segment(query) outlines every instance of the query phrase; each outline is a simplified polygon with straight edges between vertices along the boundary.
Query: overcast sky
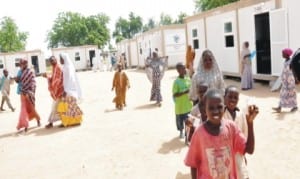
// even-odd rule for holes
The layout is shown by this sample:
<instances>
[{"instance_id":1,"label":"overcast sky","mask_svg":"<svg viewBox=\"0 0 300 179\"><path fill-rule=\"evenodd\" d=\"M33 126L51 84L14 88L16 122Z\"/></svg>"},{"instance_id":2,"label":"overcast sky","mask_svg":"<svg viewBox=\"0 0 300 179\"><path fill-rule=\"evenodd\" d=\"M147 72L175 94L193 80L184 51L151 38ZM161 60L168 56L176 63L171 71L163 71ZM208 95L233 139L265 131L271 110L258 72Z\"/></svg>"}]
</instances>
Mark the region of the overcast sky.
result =
<instances>
[{"instance_id":1,"label":"overcast sky","mask_svg":"<svg viewBox=\"0 0 300 179\"><path fill-rule=\"evenodd\" d=\"M109 16L111 20L109 25L111 33L114 29L115 21L121 16L128 19L128 15L131 11L143 18L144 23L148 21L148 19L152 17L158 22L161 12L171 15L174 20L180 12L184 12L192 16L194 9L194 0L114 0L5 0L0 7L0 17L8 16L13 18L21 31L25 31L29 32L29 36L27 42L26 50L41 49L47 52L45 42L47 33L51 28L59 12L65 12L67 11L78 12L86 16L90 15L94 15L102 12Z\"/></svg>"}]
</instances>

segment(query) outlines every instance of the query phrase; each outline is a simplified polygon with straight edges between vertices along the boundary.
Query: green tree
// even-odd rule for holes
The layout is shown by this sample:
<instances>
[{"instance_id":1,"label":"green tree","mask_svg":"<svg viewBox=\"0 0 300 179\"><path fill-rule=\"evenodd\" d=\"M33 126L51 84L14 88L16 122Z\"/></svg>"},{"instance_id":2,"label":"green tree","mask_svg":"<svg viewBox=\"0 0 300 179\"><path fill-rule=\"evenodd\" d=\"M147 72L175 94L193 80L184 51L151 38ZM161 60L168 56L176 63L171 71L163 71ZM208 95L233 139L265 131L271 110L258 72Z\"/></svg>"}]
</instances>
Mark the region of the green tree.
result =
<instances>
[{"instance_id":1,"label":"green tree","mask_svg":"<svg viewBox=\"0 0 300 179\"><path fill-rule=\"evenodd\" d=\"M108 27L107 29L107 25L109 22L109 17L104 14L99 14L95 16L91 16L87 17L85 21L87 29L88 29L88 35L86 39L86 44L94 44L98 45L99 48L103 48L105 45L109 43L110 37L110 33Z\"/></svg>"},{"instance_id":2,"label":"green tree","mask_svg":"<svg viewBox=\"0 0 300 179\"><path fill-rule=\"evenodd\" d=\"M99 48L101 48L106 44L107 44L110 38L109 31L107 25L109 21L109 17L104 14L97 14L99 15L85 17L78 13L68 12L62 12L58 14L58 15L51 30L47 36L48 43L48 47L55 48L59 46L63 46L67 47L69 46L92 45L98 45Z\"/></svg>"},{"instance_id":3,"label":"green tree","mask_svg":"<svg viewBox=\"0 0 300 179\"><path fill-rule=\"evenodd\" d=\"M195 0L196 8L196 9L198 12L202 11L206 11L214 8L228 4L233 2L240 1L238 0Z\"/></svg>"},{"instance_id":4,"label":"green tree","mask_svg":"<svg viewBox=\"0 0 300 179\"><path fill-rule=\"evenodd\" d=\"M143 32L150 30L156 27L157 26L156 23L153 18L152 18L148 19L147 25L146 23L143 27Z\"/></svg>"},{"instance_id":5,"label":"green tree","mask_svg":"<svg viewBox=\"0 0 300 179\"><path fill-rule=\"evenodd\" d=\"M187 14L182 12L181 11L174 23L177 24L183 24L184 22L184 18L187 17Z\"/></svg>"},{"instance_id":6,"label":"green tree","mask_svg":"<svg viewBox=\"0 0 300 179\"><path fill-rule=\"evenodd\" d=\"M136 34L142 31L143 27L143 25L142 18L139 16L137 16L132 12L129 13L129 18L128 20L121 17L120 16L115 25L115 31L113 32L113 36L115 39L117 44L118 41L119 42L124 39L129 39L133 37Z\"/></svg>"},{"instance_id":7,"label":"green tree","mask_svg":"<svg viewBox=\"0 0 300 179\"><path fill-rule=\"evenodd\" d=\"M172 24L172 20L173 21L170 15L167 15L163 13L161 13L160 18L160 22L158 23L162 26L164 25L168 25Z\"/></svg>"},{"instance_id":8,"label":"green tree","mask_svg":"<svg viewBox=\"0 0 300 179\"><path fill-rule=\"evenodd\" d=\"M0 25L0 51L3 52L13 52L23 50L25 50L26 42L28 35L28 33L26 32L20 32L17 25L15 23L13 19L9 17L4 17L1 22Z\"/></svg>"}]
</instances>

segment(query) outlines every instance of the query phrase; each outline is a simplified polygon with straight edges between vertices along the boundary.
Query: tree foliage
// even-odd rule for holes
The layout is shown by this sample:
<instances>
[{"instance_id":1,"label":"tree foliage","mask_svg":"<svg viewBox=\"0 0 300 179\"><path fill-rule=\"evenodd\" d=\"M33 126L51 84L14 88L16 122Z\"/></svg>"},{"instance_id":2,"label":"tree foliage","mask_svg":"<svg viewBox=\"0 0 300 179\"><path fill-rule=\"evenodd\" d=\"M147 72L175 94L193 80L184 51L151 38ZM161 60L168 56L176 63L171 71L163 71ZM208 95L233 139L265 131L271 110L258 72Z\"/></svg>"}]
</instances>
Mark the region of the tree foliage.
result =
<instances>
[{"instance_id":1,"label":"tree foliage","mask_svg":"<svg viewBox=\"0 0 300 179\"><path fill-rule=\"evenodd\" d=\"M173 23L172 17L169 15L162 13L161 12L160 18L160 22L158 23L162 26L165 25L169 25Z\"/></svg>"},{"instance_id":2,"label":"tree foliage","mask_svg":"<svg viewBox=\"0 0 300 179\"><path fill-rule=\"evenodd\" d=\"M136 15L132 12L131 13L130 11L128 20L121 17L120 16L115 25L115 30L113 33L113 37L115 38L116 42L119 42L124 39L129 39L133 37L136 34L142 31L143 27L143 22L141 17Z\"/></svg>"},{"instance_id":3,"label":"tree foliage","mask_svg":"<svg viewBox=\"0 0 300 179\"><path fill-rule=\"evenodd\" d=\"M240 1L238 0L195 0L196 8L196 9L198 12L202 11L206 11L214 8L228 4L233 2Z\"/></svg>"},{"instance_id":4,"label":"tree foliage","mask_svg":"<svg viewBox=\"0 0 300 179\"><path fill-rule=\"evenodd\" d=\"M109 22L109 17L104 14L93 15L91 16L85 17L78 13L68 12L62 12L58 14L58 15L51 30L47 36L48 43L48 47L55 48L61 46L69 47L69 46L92 45L96 45L100 48L102 48L108 43L110 39L109 30L107 26Z\"/></svg>"},{"instance_id":5,"label":"tree foliage","mask_svg":"<svg viewBox=\"0 0 300 179\"><path fill-rule=\"evenodd\" d=\"M184 18L187 17L187 14L182 12L181 11L177 18L174 22L174 24L183 24L184 22Z\"/></svg>"},{"instance_id":6,"label":"tree foliage","mask_svg":"<svg viewBox=\"0 0 300 179\"><path fill-rule=\"evenodd\" d=\"M20 32L17 25L15 23L13 19L9 17L4 17L1 22L0 25L0 51L3 52L13 52L23 50L25 50L26 42L28 35L28 33L26 32Z\"/></svg>"},{"instance_id":7,"label":"tree foliage","mask_svg":"<svg viewBox=\"0 0 300 179\"><path fill-rule=\"evenodd\" d=\"M153 18L148 19L148 21L145 25L144 23L143 29L143 32L150 30L156 27L157 25L157 24Z\"/></svg>"}]
</instances>

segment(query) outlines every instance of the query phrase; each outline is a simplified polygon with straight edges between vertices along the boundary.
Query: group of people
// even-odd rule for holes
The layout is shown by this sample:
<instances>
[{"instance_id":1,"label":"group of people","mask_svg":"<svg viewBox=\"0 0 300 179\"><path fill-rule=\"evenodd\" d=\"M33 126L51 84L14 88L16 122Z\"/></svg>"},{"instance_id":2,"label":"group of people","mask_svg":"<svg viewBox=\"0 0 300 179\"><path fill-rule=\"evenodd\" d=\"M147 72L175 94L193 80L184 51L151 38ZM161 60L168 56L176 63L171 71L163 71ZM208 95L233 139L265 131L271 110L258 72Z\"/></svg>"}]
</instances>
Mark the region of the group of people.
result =
<instances>
[{"instance_id":1,"label":"group of people","mask_svg":"<svg viewBox=\"0 0 300 179\"><path fill-rule=\"evenodd\" d=\"M191 174L192 178L232 178L245 179L249 177L246 167L245 153L253 154L254 150L254 135L253 122L259 111L258 107L254 104L248 104L246 110L242 110L238 107L239 95L238 87L234 86L226 86L221 72L213 54L210 50L204 50L201 57L197 70L193 72L193 58L195 54L189 47L186 59L186 64L179 63L175 66L179 75L173 84L173 96L175 104L176 124L177 128L180 132L179 137L184 138L189 147L184 163L191 168ZM298 110L296 92L295 86L298 82L293 65L293 61L291 57L293 53L291 49L287 48L282 50L282 57L285 59L284 66L281 76L282 84L279 106L272 109L280 113L282 108L291 108L291 112ZM245 41L241 55L241 90L248 90L253 88L253 82L251 62L253 55L249 49L249 43ZM299 55L300 50L293 55ZM188 69L189 73L187 76L186 69Z\"/></svg>"},{"instance_id":2,"label":"group of people","mask_svg":"<svg viewBox=\"0 0 300 179\"><path fill-rule=\"evenodd\" d=\"M168 56L160 57L158 55L158 50L156 50L152 52L151 56L148 57L145 62L145 68L146 74L148 78L152 85L151 89L150 100L151 101L155 101L155 105L159 106L160 108L162 99L161 90L161 81L164 75L164 73L167 68L168 60ZM116 109L122 110L125 105L126 107L126 92L129 87L130 89L129 80L126 74L123 70L126 67L122 64L121 60L117 65L117 70L115 73L113 80L112 90L116 89L115 90L116 95L113 101L116 105Z\"/></svg>"},{"instance_id":3,"label":"group of people","mask_svg":"<svg viewBox=\"0 0 300 179\"><path fill-rule=\"evenodd\" d=\"M58 64L56 59L53 55L49 59L52 69L52 74L42 74L48 80L48 89L53 100L52 109L48 121L49 123L44 127L48 128L52 128L55 121L61 120L61 126L64 127L72 125L80 124L82 120L82 112L77 104L77 100L81 98L81 91L75 69L71 60L67 54L63 53L60 56L60 62L63 67ZM2 92L1 112L4 110L3 105L6 101L11 111L15 111L11 104L9 99L10 89L10 85L14 80L17 84L17 92L20 96L20 100L21 104L19 118L17 126L17 130L23 129L27 133L30 121L34 118L37 122L37 127L41 126L41 118L36 109L35 100L36 86L35 73L29 68L27 59L21 59L19 63L20 68L16 77L9 77L8 72L5 68L3 71L4 75L1 79L0 88Z\"/></svg>"},{"instance_id":4,"label":"group of people","mask_svg":"<svg viewBox=\"0 0 300 179\"><path fill-rule=\"evenodd\" d=\"M258 107L254 105L248 106L247 114L240 111L237 105L239 98L239 91L237 87L231 86L225 87L223 76L219 68L213 53L209 50L204 50L197 68L191 79L186 73L186 66L181 63L176 64L176 68L179 75L173 84L173 95L175 103L176 123L177 128L180 132L179 137L184 138L189 145L189 149L184 163L191 168L191 172L192 178L248 178L244 154L248 153L252 154L254 150L254 144L253 121L258 113Z\"/></svg>"}]
</instances>

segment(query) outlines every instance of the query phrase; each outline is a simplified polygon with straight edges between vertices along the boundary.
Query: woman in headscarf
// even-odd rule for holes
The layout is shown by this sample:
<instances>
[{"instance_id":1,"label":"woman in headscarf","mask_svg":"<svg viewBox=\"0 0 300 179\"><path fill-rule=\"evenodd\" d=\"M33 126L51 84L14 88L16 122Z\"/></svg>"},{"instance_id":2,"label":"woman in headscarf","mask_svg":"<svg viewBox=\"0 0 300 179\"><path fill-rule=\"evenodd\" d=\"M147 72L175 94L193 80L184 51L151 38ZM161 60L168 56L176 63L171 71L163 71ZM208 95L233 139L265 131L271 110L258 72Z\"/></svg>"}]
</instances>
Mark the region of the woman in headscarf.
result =
<instances>
[{"instance_id":1,"label":"woman in headscarf","mask_svg":"<svg viewBox=\"0 0 300 179\"><path fill-rule=\"evenodd\" d=\"M291 112L297 111L297 96L295 80L293 73L290 66L291 65L291 61L290 57L293 53L292 49L286 48L282 50L282 55L285 60L283 70L281 75L282 85L280 92L280 99L279 106L272 109L279 113L280 111L281 113L281 108L291 108Z\"/></svg>"},{"instance_id":2,"label":"woman in headscarf","mask_svg":"<svg viewBox=\"0 0 300 179\"><path fill-rule=\"evenodd\" d=\"M67 104L67 108L66 111L61 114L61 117L62 123L64 127L72 125L77 125L81 123L82 119L82 114L83 114L81 110L77 104L77 100L82 98L81 97L81 91L75 69L73 64L71 60L68 55L68 54L64 53L60 53L60 62L63 66L63 84L64 92L63 96L62 101L63 102Z\"/></svg>"},{"instance_id":3,"label":"woman in headscarf","mask_svg":"<svg viewBox=\"0 0 300 179\"><path fill-rule=\"evenodd\" d=\"M193 75L192 80L192 85L190 91L190 99L194 101L194 104L196 104L198 99L197 94L197 84L200 82L204 82L208 84L208 88L214 88L219 89L223 91L225 90L225 84L223 78L222 72L220 70L215 58L213 54L210 50L206 49L208 50L203 51L196 73Z\"/></svg>"},{"instance_id":4,"label":"woman in headscarf","mask_svg":"<svg viewBox=\"0 0 300 179\"><path fill-rule=\"evenodd\" d=\"M29 125L29 121L34 118L37 120L37 125L40 126L40 117L35 108L35 98L36 84L34 72L29 69L28 66L28 62L26 59L22 59L21 61L20 59L20 68L21 66L22 73L20 77L17 81L22 84L21 85L20 89L21 95L21 108L18 125L17 126L17 130L19 130L24 127L26 133Z\"/></svg>"},{"instance_id":5,"label":"woman in headscarf","mask_svg":"<svg viewBox=\"0 0 300 179\"><path fill-rule=\"evenodd\" d=\"M145 70L152 83L150 101L156 101L157 106L161 106L162 97L160 88L160 84L162 77L163 79L164 71L166 70L167 66L167 62L168 56L164 57L158 57L157 51L152 53L152 58L148 58L146 62L146 67L150 68ZM162 60L165 59L165 61ZM151 73L151 75L148 74Z\"/></svg>"},{"instance_id":6,"label":"woman in headscarf","mask_svg":"<svg viewBox=\"0 0 300 179\"><path fill-rule=\"evenodd\" d=\"M56 56L51 56L49 59L50 63L52 66L52 74L50 75L45 73L43 76L43 77L47 78L48 84L48 89L53 100L51 112L49 116L48 121L49 123L44 127L48 128L52 128L54 122L60 120L60 118L57 112L57 106L59 102L62 97L64 92L63 83L63 74L62 70L55 57Z\"/></svg>"},{"instance_id":7,"label":"woman in headscarf","mask_svg":"<svg viewBox=\"0 0 300 179\"><path fill-rule=\"evenodd\" d=\"M249 42L244 42L243 46L243 50L241 52L241 64L242 68L241 73L241 89L244 90L252 89L253 87L253 81L252 70L252 66L250 56L251 58L251 53L249 49Z\"/></svg>"},{"instance_id":8,"label":"woman in headscarf","mask_svg":"<svg viewBox=\"0 0 300 179\"><path fill-rule=\"evenodd\" d=\"M187 46L186 57L186 64L185 64L187 69L188 69L189 76L192 77L192 76L194 72L193 64L195 56L195 52L191 45L189 45Z\"/></svg>"}]
</instances>

